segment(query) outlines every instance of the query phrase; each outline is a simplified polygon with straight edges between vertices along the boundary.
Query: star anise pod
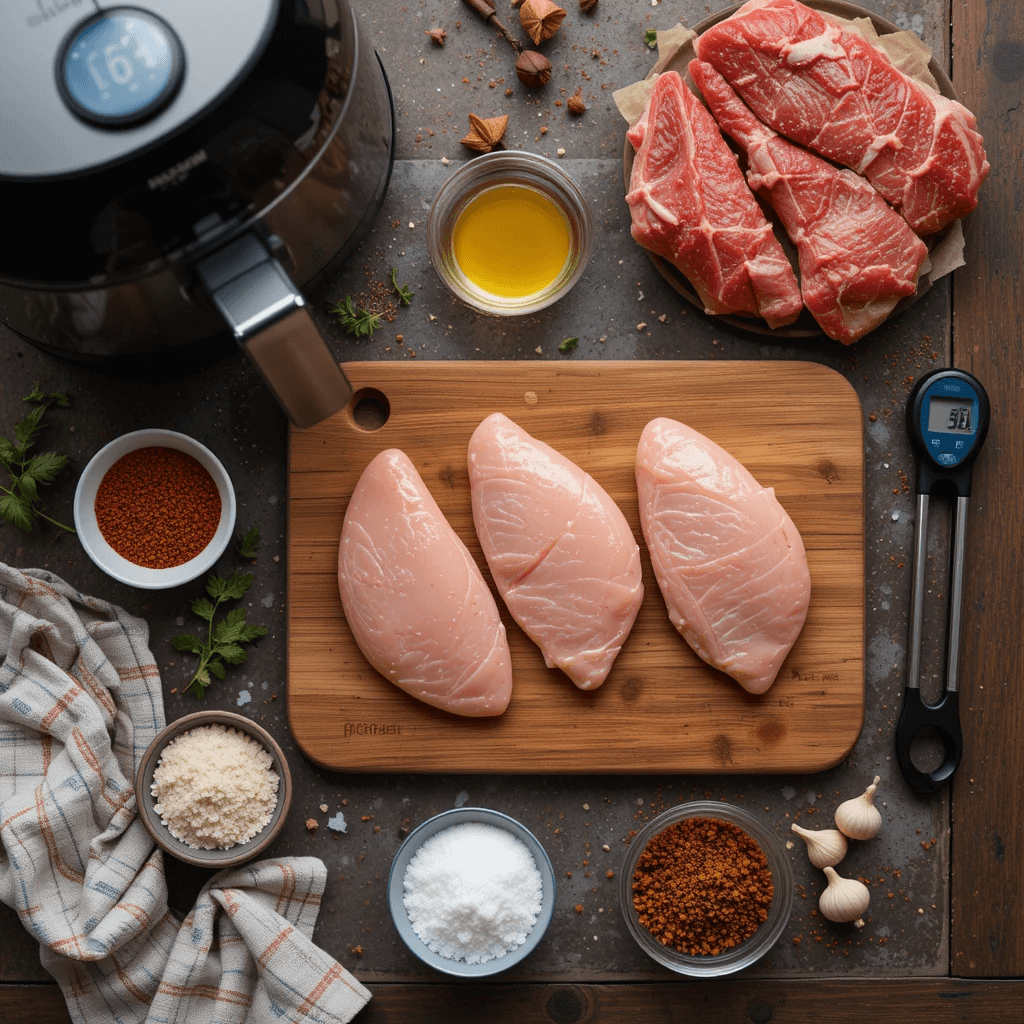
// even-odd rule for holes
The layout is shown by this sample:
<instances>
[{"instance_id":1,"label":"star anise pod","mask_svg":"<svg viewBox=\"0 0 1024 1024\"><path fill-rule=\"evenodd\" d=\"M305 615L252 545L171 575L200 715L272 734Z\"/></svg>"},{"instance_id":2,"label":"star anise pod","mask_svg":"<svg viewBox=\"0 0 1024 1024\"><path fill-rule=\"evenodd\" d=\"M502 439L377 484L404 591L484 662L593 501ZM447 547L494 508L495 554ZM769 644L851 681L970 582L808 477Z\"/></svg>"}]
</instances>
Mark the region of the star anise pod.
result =
<instances>
[{"instance_id":1,"label":"star anise pod","mask_svg":"<svg viewBox=\"0 0 1024 1024\"><path fill-rule=\"evenodd\" d=\"M471 130L460 142L469 149L483 153L490 152L498 146L507 129L508 115L484 119L470 112L469 117Z\"/></svg>"},{"instance_id":2,"label":"star anise pod","mask_svg":"<svg viewBox=\"0 0 1024 1024\"><path fill-rule=\"evenodd\" d=\"M566 11L550 0L524 0L519 10L521 24L536 46L551 38L558 30L561 23L566 15Z\"/></svg>"},{"instance_id":3,"label":"star anise pod","mask_svg":"<svg viewBox=\"0 0 1024 1024\"><path fill-rule=\"evenodd\" d=\"M543 55L535 51L524 51L517 59L515 67L517 76L522 83L529 88L539 88L551 81L552 67L549 60Z\"/></svg>"},{"instance_id":4,"label":"star anise pod","mask_svg":"<svg viewBox=\"0 0 1024 1024\"><path fill-rule=\"evenodd\" d=\"M424 30L426 34L430 37L433 42L440 46L443 46L447 33L443 28L434 28L429 30Z\"/></svg>"}]
</instances>

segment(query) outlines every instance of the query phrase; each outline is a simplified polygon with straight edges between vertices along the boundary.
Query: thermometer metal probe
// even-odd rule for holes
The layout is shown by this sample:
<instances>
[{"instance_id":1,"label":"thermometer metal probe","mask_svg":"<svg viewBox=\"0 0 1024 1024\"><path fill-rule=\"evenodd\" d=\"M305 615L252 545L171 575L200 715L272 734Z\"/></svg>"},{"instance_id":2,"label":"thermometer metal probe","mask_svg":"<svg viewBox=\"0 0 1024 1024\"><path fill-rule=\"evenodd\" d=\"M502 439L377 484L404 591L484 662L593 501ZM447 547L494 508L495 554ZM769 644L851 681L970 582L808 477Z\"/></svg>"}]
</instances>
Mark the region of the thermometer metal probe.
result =
<instances>
[{"instance_id":1,"label":"thermometer metal probe","mask_svg":"<svg viewBox=\"0 0 1024 1024\"><path fill-rule=\"evenodd\" d=\"M906 406L906 425L916 464L916 511L906 687L896 731L896 753L901 770L908 783L920 793L934 792L951 777L962 757L963 740L959 714L958 677L965 540L972 467L988 431L990 411L988 396L979 381L969 373L953 368L926 373L913 387ZM955 501L948 609L945 686L942 698L935 704L926 704L921 697L921 661L929 505L931 496L941 496ZM922 771L911 761L911 749L916 736L929 729L941 740L945 754L941 765L929 772Z\"/></svg>"}]
</instances>

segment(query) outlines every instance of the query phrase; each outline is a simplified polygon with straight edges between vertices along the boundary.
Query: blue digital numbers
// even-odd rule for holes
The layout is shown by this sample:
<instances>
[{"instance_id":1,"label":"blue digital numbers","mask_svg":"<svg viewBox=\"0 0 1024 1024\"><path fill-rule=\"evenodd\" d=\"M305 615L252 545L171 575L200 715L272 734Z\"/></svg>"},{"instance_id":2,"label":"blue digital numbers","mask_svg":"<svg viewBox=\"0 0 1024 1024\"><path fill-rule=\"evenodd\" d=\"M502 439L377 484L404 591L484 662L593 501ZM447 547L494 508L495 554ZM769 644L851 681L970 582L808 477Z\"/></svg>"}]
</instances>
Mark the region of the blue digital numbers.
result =
<instances>
[{"instance_id":1,"label":"blue digital numbers","mask_svg":"<svg viewBox=\"0 0 1024 1024\"><path fill-rule=\"evenodd\" d=\"M124 8L118 8L91 19L73 33L59 62L58 76L65 99L73 111L86 120L102 126L121 127L137 124L153 116L173 97L182 77L183 63L181 48L171 28L151 13Z\"/></svg>"}]
</instances>

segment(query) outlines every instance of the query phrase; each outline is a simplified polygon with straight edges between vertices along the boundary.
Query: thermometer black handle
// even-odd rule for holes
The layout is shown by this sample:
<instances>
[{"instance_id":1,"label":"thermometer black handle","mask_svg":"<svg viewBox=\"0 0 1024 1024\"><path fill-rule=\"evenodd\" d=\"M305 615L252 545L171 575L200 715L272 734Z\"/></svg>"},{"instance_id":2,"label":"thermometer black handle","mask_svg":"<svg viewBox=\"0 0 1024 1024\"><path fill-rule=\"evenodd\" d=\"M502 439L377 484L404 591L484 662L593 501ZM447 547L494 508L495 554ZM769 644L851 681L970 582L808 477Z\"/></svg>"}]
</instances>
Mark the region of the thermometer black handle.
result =
<instances>
[{"instance_id":1,"label":"thermometer black handle","mask_svg":"<svg viewBox=\"0 0 1024 1024\"><path fill-rule=\"evenodd\" d=\"M896 730L896 754L901 771L908 783L920 793L934 793L952 776L963 756L963 737L959 714L958 680L966 525L971 485L971 469L989 427L989 402L981 383L965 371L946 369L925 374L912 388L906 408L906 424L915 457L917 498L908 646L907 682ZM953 546L948 609L945 692L936 704L925 703L921 696L921 653L927 555L927 529L930 498L934 495L949 497L954 501ZM913 763L911 755L914 739L928 730L943 743L943 763L927 773ZM934 418L929 402L940 403Z\"/></svg>"},{"instance_id":2,"label":"thermometer black handle","mask_svg":"<svg viewBox=\"0 0 1024 1024\"><path fill-rule=\"evenodd\" d=\"M908 686L905 690L896 733L896 750L899 766L904 777L915 790L924 794L933 793L943 786L959 765L963 751L963 737L959 714L959 691L946 691L939 703L930 706L922 701L920 688ZM911 747L916 736L925 730L930 730L943 743L944 755L942 763L930 772L921 771L911 760Z\"/></svg>"},{"instance_id":3,"label":"thermometer black handle","mask_svg":"<svg viewBox=\"0 0 1024 1024\"><path fill-rule=\"evenodd\" d=\"M947 634L945 693L937 704L926 704L921 697L921 651L927 550L928 494L918 494L915 529L914 571L911 594L909 648L906 688L896 733L896 750L898 762L905 779L919 793L935 792L953 773L959 764L963 750L963 739L959 716L958 677L966 522L969 499L965 496L956 499ZM944 748L943 763L928 774L917 768L911 760L912 744L919 733L930 729L941 741Z\"/></svg>"}]
</instances>

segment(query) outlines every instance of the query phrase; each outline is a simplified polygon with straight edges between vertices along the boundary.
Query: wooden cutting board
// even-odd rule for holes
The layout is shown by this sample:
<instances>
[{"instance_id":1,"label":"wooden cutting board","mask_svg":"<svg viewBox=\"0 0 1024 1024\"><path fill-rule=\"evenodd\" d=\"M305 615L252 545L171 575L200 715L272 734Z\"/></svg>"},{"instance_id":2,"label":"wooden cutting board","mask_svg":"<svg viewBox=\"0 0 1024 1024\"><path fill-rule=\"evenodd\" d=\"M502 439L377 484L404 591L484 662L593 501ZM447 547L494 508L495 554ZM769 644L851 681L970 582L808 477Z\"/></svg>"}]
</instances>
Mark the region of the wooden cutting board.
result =
<instances>
[{"instance_id":1,"label":"wooden cutting board","mask_svg":"<svg viewBox=\"0 0 1024 1024\"><path fill-rule=\"evenodd\" d=\"M850 752L862 726L864 695L864 539L862 414L856 394L842 376L823 366L798 362L518 362L425 362L357 362L344 367L357 395L349 407L313 429L291 432L288 477L288 710L293 735L308 757L326 767L345 771L598 773L699 772L811 772L831 766ZM481 419L498 410L587 470L619 504L640 543L646 593L636 623L603 687L583 693L560 671L546 669L540 652L511 619L497 594L512 653L514 682L511 703L503 716L481 720L458 717L421 704L384 680L358 651L344 618L337 587L337 549L347 502L364 467L380 451L394 446L406 451L452 525L491 581L473 526L466 459L469 438ZM640 530L634 476L635 449L644 425L658 415L683 420L734 454L764 486L772 486L804 537L813 591L805 627L771 689L754 697L697 658L669 622Z\"/></svg>"}]
</instances>

